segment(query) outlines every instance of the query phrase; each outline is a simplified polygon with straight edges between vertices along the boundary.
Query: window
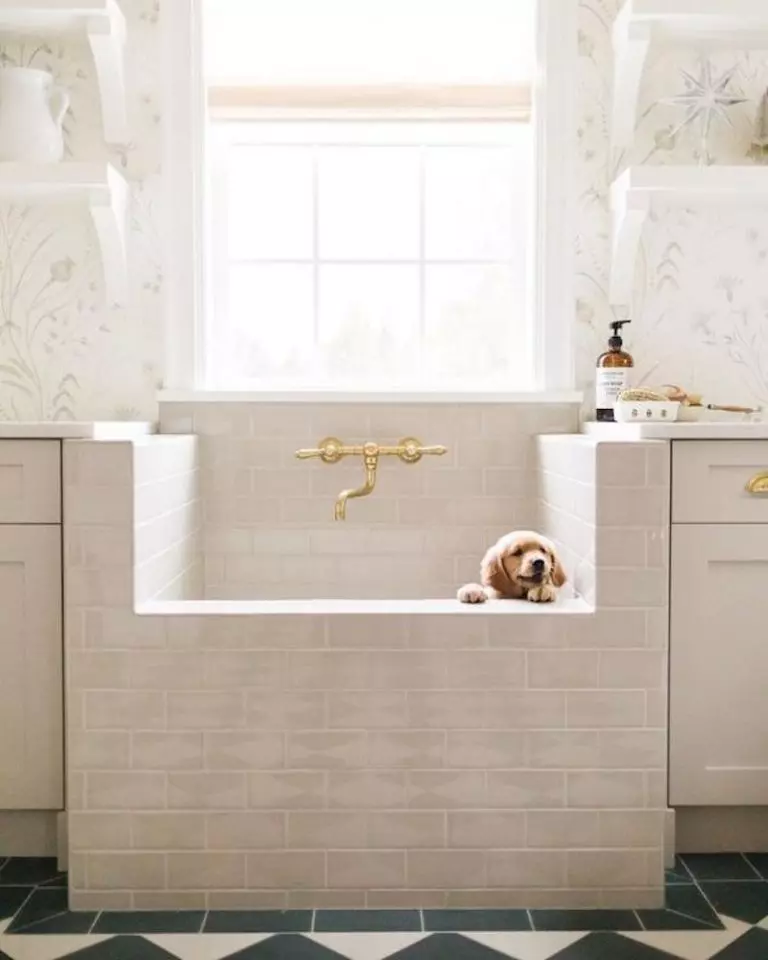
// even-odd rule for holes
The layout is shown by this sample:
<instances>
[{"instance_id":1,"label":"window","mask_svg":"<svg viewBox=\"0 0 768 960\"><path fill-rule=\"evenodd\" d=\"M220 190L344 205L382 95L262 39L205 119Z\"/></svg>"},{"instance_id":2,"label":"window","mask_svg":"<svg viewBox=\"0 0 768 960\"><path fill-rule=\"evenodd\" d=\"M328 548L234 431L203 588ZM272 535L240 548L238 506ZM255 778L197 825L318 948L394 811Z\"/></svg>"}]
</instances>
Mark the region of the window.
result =
<instances>
[{"instance_id":1,"label":"window","mask_svg":"<svg viewBox=\"0 0 768 960\"><path fill-rule=\"evenodd\" d=\"M578 0L169 0L164 5L164 163L166 340L164 400L196 398L200 392L328 387L351 392L354 387L416 392L436 383L442 391L469 390L480 380L483 392L512 394L528 389L574 399L574 209L578 188L572 177ZM404 163L376 165L371 158L396 155L410 160L417 187L398 195L399 212L410 195L418 209L385 234L389 245L396 237L403 250L360 254L356 236L352 257L320 245L356 212L349 197L337 218L322 201L321 160L362 157L354 182L391 226L396 215L382 199L405 182ZM328 317L339 329L338 298L357 300L370 289L363 270L406 266L417 279L384 288L389 300L368 300L347 310L347 324L357 335L342 352L329 349ZM304 287L303 315L279 299L278 283L258 285L262 306L255 302L256 277L269 265L302 267L313 283ZM288 148L295 162L281 172L283 205L253 177L247 182L253 196L238 195L232 184L259 152L263 170ZM505 151L514 157L514 176L475 180L469 166ZM380 350L370 363L362 349L386 323L388 342L403 343L395 369L385 369ZM491 352L478 341L478 303L487 322L502 331ZM517 204L506 251L499 253L503 204ZM299 153L315 171L310 186L288 191L289 175L299 182ZM285 252L289 225L312 231L311 249L294 235L291 254ZM336 266L360 267L357 286L342 287ZM507 264L507 283L469 283L484 267L498 277ZM254 224L249 249L230 235L240 221ZM361 218L362 242L376 236L370 217ZM251 286L229 284L253 264ZM435 340L447 315L441 355ZM263 249L265 234L284 248ZM301 189L306 199L301 221L297 215ZM409 221L418 243L404 239ZM497 206L490 192L498 187L503 201ZM447 226L454 224L453 238L439 236ZM321 282L335 271L336 286ZM408 289L411 307L400 311ZM436 210L438 197L450 205ZM474 194L462 187L470 178Z\"/></svg>"},{"instance_id":2,"label":"window","mask_svg":"<svg viewBox=\"0 0 768 960\"><path fill-rule=\"evenodd\" d=\"M374 389L530 389L534 384L529 288L533 195L530 109L534 43L532 0L207 0L203 25L208 118L211 307L205 327L205 382L213 389L299 388Z\"/></svg>"}]
</instances>

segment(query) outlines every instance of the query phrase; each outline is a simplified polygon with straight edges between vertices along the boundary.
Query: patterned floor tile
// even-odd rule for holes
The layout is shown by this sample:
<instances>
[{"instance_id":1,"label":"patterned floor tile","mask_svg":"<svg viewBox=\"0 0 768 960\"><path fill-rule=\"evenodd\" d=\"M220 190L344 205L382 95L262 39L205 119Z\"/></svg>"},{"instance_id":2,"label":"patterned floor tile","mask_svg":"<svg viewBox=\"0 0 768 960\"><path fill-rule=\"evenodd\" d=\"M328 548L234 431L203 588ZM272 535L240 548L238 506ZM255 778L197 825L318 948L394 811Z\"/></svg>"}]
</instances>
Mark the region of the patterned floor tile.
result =
<instances>
[{"instance_id":1,"label":"patterned floor tile","mask_svg":"<svg viewBox=\"0 0 768 960\"><path fill-rule=\"evenodd\" d=\"M174 956L143 937L130 935L124 936L108 937L102 942L95 945L86 947L66 956L82 960L177 960Z\"/></svg>"},{"instance_id":2,"label":"patterned floor tile","mask_svg":"<svg viewBox=\"0 0 768 960\"><path fill-rule=\"evenodd\" d=\"M336 910L318 910L315 914L313 930L317 932L381 932L390 931L405 932L422 931L421 916L419 910L358 910L354 911Z\"/></svg>"},{"instance_id":3,"label":"patterned floor tile","mask_svg":"<svg viewBox=\"0 0 768 960\"><path fill-rule=\"evenodd\" d=\"M34 891L17 914L9 928L10 933L28 932L32 934L52 933L67 934L84 934L89 932L96 917L96 913L72 913L68 911L67 891L64 889L43 887Z\"/></svg>"},{"instance_id":4,"label":"patterned floor tile","mask_svg":"<svg viewBox=\"0 0 768 960\"><path fill-rule=\"evenodd\" d=\"M768 883L761 881L752 882L742 881L740 882L709 882L701 884L702 889L718 913L753 924L758 923L768 915Z\"/></svg>"},{"instance_id":5,"label":"patterned floor tile","mask_svg":"<svg viewBox=\"0 0 768 960\"><path fill-rule=\"evenodd\" d=\"M705 931L713 929L713 924L670 910L640 910L636 912L643 930L654 931L669 931L678 930Z\"/></svg>"},{"instance_id":6,"label":"patterned floor tile","mask_svg":"<svg viewBox=\"0 0 768 960\"><path fill-rule=\"evenodd\" d=\"M114 934L147 934L200 933L205 916L205 911L150 911L116 912L104 911L99 916L93 929L93 933Z\"/></svg>"},{"instance_id":7,"label":"patterned floor tile","mask_svg":"<svg viewBox=\"0 0 768 960\"><path fill-rule=\"evenodd\" d=\"M550 960L679 960L671 954L632 940L621 934L606 932L589 934L577 943L554 955Z\"/></svg>"},{"instance_id":8,"label":"patterned floor tile","mask_svg":"<svg viewBox=\"0 0 768 960\"><path fill-rule=\"evenodd\" d=\"M626 910L530 910L534 931L607 931L640 930L640 924L634 911Z\"/></svg>"},{"instance_id":9,"label":"patterned floor tile","mask_svg":"<svg viewBox=\"0 0 768 960\"><path fill-rule=\"evenodd\" d=\"M301 934L280 934L275 936L267 938L260 943L232 955L232 960L279 960L338 960L343 956Z\"/></svg>"},{"instance_id":10,"label":"patterned floor tile","mask_svg":"<svg viewBox=\"0 0 768 960\"><path fill-rule=\"evenodd\" d=\"M312 927L312 910L277 911L273 910L247 911L210 911L207 915L203 929L204 933L308 933Z\"/></svg>"},{"instance_id":11,"label":"patterned floor tile","mask_svg":"<svg viewBox=\"0 0 768 960\"><path fill-rule=\"evenodd\" d=\"M9 886L7 887L0 887L0 918L12 918L34 891L34 887L28 886Z\"/></svg>"},{"instance_id":12,"label":"patterned floor tile","mask_svg":"<svg viewBox=\"0 0 768 960\"><path fill-rule=\"evenodd\" d=\"M427 934L421 933L315 933L310 935L311 940L335 952L348 960L388 960L391 956L424 939Z\"/></svg>"},{"instance_id":13,"label":"patterned floor tile","mask_svg":"<svg viewBox=\"0 0 768 960\"><path fill-rule=\"evenodd\" d=\"M697 881L757 880L757 870L740 854L682 854L681 859Z\"/></svg>"},{"instance_id":14,"label":"patterned floor tile","mask_svg":"<svg viewBox=\"0 0 768 960\"><path fill-rule=\"evenodd\" d=\"M748 853L744 855L749 862L764 879L768 879L768 853Z\"/></svg>"},{"instance_id":15,"label":"patterned floor tile","mask_svg":"<svg viewBox=\"0 0 768 960\"><path fill-rule=\"evenodd\" d=\"M0 870L0 886L26 886L37 885L59 879L64 875L59 870L55 858L10 858Z\"/></svg>"},{"instance_id":16,"label":"patterned floor tile","mask_svg":"<svg viewBox=\"0 0 768 960\"><path fill-rule=\"evenodd\" d=\"M573 932L546 932L542 933L524 932L485 932L483 933L466 933L464 936L516 960L547 960L583 938L588 934Z\"/></svg>"},{"instance_id":17,"label":"patterned floor tile","mask_svg":"<svg viewBox=\"0 0 768 960\"><path fill-rule=\"evenodd\" d=\"M666 909L701 922L715 928L722 926L720 920L697 885L679 885L666 888Z\"/></svg>"},{"instance_id":18,"label":"patterned floor tile","mask_svg":"<svg viewBox=\"0 0 768 960\"><path fill-rule=\"evenodd\" d=\"M235 954L268 938L270 934L225 933L208 935L192 934L167 934L147 935L146 939L180 960L222 960Z\"/></svg>"},{"instance_id":19,"label":"patterned floor tile","mask_svg":"<svg viewBox=\"0 0 768 960\"><path fill-rule=\"evenodd\" d=\"M393 954L387 960L499 960L503 957L508 958L510 954L504 954L479 943L473 939L456 934L434 934L415 944Z\"/></svg>"},{"instance_id":20,"label":"patterned floor tile","mask_svg":"<svg viewBox=\"0 0 768 960\"><path fill-rule=\"evenodd\" d=\"M714 955L713 960L766 960L768 956L768 932L759 928L754 928L720 952Z\"/></svg>"},{"instance_id":21,"label":"patterned floor tile","mask_svg":"<svg viewBox=\"0 0 768 960\"><path fill-rule=\"evenodd\" d=\"M693 882L693 877L687 869L683 861L680 856L676 856L673 868L665 870L665 882L667 885L684 883L689 884Z\"/></svg>"},{"instance_id":22,"label":"patterned floor tile","mask_svg":"<svg viewBox=\"0 0 768 960\"><path fill-rule=\"evenodd\" d=\"M466 910L457 909L453 910L423 910L424 929L428 931L452 932L475 931L528 931L532 929L530 916L527 910L513 910L491 909Z\"/></svg>"},{"instance_id":23,"label":"patterned floor tile","mask_svg":"<svg viewBox=\"0 0 768 960\"><path fill-rule=\"evenodd\" d=\"M80 935L31 935L27 936L4 936L0 938L0 949L14 960L58 960L62 957L67 957L86 947L100 944L112 938Z\"/></svg>"},{"instance_id":24,"label":"patterned floor tile","mask_svg":"<svg viewBox=\"0 0 768 960\"><path fill-rule=\"evenodd\" d=\"M725 929L716 931L651 931L639 933L624 933L625 937L662 951L666 951L683 960L707 960L736 940L750 929L748 925L738 921L728 919Z\"/></svg>"}]
</instances>

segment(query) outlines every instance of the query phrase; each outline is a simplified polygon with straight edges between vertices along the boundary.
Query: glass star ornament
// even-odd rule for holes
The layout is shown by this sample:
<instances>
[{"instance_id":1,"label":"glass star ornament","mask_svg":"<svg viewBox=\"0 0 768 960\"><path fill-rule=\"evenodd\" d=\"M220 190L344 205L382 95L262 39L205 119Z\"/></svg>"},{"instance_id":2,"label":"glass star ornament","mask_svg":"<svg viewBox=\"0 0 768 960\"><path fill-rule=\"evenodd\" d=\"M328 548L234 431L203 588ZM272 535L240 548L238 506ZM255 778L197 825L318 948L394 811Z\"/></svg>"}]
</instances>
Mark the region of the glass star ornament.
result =
<instances>
[{"instance_id":1,"label":"glass star ornament","mask_svg":"<svg viewBox=\"0 0 768 960\"><path fill-rule=\"evenodd\" d=\"M665 104L685 108L685 116L669 135L672 139L684 129L698 122L700 126L700 141L699 162L703 165L710 165L714 162L709 152L709 143L713 122L720 119L733 128L731 120L727 112L728 108L747 102L746 98L732 95L729 88L738 68L733 67L716 76L709 60L703 60L697 76L687 71L681 71L686 89L682 94L659 101Z\"/></svg>"}]
</instances>

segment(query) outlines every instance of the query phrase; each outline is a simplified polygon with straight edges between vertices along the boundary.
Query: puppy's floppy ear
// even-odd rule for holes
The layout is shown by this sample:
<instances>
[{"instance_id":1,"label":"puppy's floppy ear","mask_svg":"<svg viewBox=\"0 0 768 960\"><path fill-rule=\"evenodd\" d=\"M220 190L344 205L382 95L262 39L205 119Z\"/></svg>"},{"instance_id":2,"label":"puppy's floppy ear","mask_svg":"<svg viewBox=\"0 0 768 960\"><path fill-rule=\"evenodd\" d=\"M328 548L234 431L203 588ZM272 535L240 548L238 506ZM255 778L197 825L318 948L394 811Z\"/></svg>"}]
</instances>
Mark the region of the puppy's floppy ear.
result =
<instances>
[{"instance_id":1,"label":"puppy's floppy ear","mask_svg":"<svg viewBox=\"0 0 768 960\"><path fill-rule=\"evenodd\" d=\"M502 596L507 596L515 592L515 585L509 576L502 562L503 550L501 544L498 543L487 551L481 563L481 580L484 586L490 587Z\"/></svg>"},{"instance_id":2,"label":"puppy's floppy ear","mask_svg":"<svg viewBox=\"0 0 768 960\"><path fill-rule=\"evenodd\" d=\"M553 551L553 566L551 576L552 584L556 587L562 587L567 581L567 576L559 558L556 552Z\"/></svg>"}]
</instances>

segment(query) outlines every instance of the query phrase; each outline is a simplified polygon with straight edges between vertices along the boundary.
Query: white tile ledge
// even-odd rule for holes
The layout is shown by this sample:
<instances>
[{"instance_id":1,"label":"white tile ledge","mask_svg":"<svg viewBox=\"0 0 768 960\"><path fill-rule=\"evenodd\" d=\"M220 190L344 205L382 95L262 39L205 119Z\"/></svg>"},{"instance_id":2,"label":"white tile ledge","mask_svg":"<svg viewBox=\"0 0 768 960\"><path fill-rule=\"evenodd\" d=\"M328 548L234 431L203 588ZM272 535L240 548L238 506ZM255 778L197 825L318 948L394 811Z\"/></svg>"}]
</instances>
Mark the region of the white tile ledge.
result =
<instances>
[{"instance_id":1,"label":"white tile ledge","mask_svg":"<svg viewBox=\"0 0 768 960\"><path fill-rule=\"evenodd\" d=\"M69 421L41 421L37 422L3 421L0 424L0 439L80 439L103 440L126 440L153 435L156 430L156 425L150 422L132 421L107 421L91 422Z\"/></svg>"},{"instance_id":2,"label":"white tile ledge","mask_svg":"<svg viewBox=\"0 0 768 960\"><path fill-rule=\"evenodd\" d=\"M151 601L137 605L135 611L139 615L164 616L220 616L257 615L266 616L315 615L435 615L490 616L505 615L530 616L555 615L589 615L594 613L594 608L580 598L559 599L554 604L538 604L516 600L498 600L479 605L463 604L454 599L392 600L387 599L359 600L345 599L230 601L206 600L178 601Z\"/></svg>"},{"instance_id":3,"label":"white tile ledge","mask_svg":"<svg viewBox=\"0 0 768 960\"><path fill-rule=\"evenodd\" d=\"M163 390L158 393L158 403L248 403L252 402L311 403L363 403L374 404L393 403L458 404L492 403L509 404L566 404L581 405L584 395L578 391L435 391L293 390L234 391L198 390Z\"/></svg>"},{"instance_id":4,"label":"white tile ledge","mask_svg":"<svg viewBox=\"0 0 768 960\"><path fill-rule=\"evenodd\" d=\"M768 421L747 422L743 421L696 421L698 422L652 423L629 423L625 424L588 422L584 424L585 435L594 441L628 442L646 440L751 440L768 439Z\"/></svg>"}]
</instances>

